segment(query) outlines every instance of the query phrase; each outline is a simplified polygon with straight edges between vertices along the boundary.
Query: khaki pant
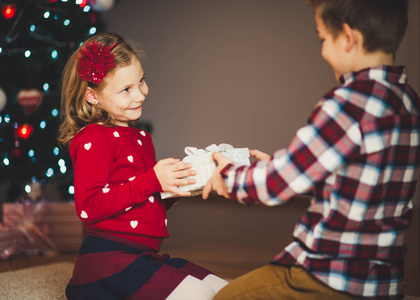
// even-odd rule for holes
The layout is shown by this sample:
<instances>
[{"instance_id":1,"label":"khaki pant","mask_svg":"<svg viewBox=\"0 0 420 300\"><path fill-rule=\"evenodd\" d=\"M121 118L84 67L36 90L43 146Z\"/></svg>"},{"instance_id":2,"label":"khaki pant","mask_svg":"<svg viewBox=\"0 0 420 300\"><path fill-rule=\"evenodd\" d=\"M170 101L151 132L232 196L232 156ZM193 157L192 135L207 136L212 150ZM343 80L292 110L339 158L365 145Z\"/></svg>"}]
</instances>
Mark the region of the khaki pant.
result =
<instances>
[{"instance_id":1,"label":"khaki pant","mask_svg":"<svg viewBox=\"0 0 420 300\"><path fill-rule=\"evenodd\" d=\"M339 292L329 287L310 275L307 271L300 267L287 267L279 265L267 265L244 275L234 280L217 293L213 300L276 300L278 299L299 300L303 299L308 300L354 300L358 298Z\"/></svg>"}]
</instances>

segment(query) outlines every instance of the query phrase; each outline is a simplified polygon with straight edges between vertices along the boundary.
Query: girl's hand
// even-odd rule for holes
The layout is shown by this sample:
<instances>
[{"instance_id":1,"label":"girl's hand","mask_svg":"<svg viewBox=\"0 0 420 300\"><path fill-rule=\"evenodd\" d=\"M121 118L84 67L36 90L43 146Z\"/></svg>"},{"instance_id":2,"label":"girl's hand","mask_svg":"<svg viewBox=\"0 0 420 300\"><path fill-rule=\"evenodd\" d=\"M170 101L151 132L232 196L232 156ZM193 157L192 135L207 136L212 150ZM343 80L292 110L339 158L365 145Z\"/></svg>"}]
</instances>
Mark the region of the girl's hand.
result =
<instances>
[{"instance_id":1,"label":"girl's hand","mask_svg":"<svg viewBox=\"0 0 420 300\"><path fill-rule=\"evenodd\" d=\"M171 192L180 196L189 196L192 194L189 192L180 190L177 186L182 186L190 184L193 184L197 181L194 179L190 179L184 178L190 176L196 176L196 170L190 170L193 164L189 163L180 163L180 159L168 158L160 160L154 167L154 170L164 192Z\"/></svg>"},{"instance_id":2,"label":"girl's hand","mask_svg":"<svg viewBox=\"0 0 420 300\"><path fill-rule=\"evenodd\" d=\"M266 153L263 152L258 150L249 150L249 152L251 156L256 158L258 160L266 160L271 159L271 156Z\"/></svg>"}]
</instances>

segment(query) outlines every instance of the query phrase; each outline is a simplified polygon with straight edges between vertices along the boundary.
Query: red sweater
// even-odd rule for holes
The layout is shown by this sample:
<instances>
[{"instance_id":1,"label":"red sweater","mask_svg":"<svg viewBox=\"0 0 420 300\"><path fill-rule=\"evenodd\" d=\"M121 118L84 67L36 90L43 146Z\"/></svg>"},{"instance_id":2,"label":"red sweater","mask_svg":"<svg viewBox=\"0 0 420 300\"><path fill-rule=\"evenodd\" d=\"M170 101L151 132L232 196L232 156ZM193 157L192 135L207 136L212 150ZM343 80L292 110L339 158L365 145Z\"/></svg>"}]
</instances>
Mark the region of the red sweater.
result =
<instances>
[{"instance_id":1,"label":"red sweater","mask_svg":"<svg viewBox=\"0 0 420 300\"><path fill-rule=\"evenodd\" d=\"M73 162L74 172L75 204L77 213L88 233L98 231L109 233L143 244L158 250L162 239L169 236L167 231L166 206L159 193L162 189L153 168L156 163L154 147L150 135L144 131L135 128L117 126L113 128L95 124L90 124L77 134L72 141L70 147L70 152Z\"/></svg>"}]
</instances>

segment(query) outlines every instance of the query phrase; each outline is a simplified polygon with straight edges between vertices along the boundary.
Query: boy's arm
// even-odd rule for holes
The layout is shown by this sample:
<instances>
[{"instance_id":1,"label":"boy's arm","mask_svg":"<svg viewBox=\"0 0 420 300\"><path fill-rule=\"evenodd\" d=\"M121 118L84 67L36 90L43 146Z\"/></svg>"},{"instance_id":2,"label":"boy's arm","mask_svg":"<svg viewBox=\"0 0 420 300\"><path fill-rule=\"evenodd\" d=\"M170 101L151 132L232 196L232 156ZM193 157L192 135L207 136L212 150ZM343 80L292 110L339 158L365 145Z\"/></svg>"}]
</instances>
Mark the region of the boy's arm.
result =
<instances>
[{"instance_id":1,"label":"boy's arm","mask_svg":"<svg viewBox=\"0 0 420 300\"><path fill-rule=\"evenodd\" d=\"M218 194L218 195L223 196L227 198L231 198L230 197L227 191L227 188L221 176L220 172L230 164L234 162L219 153L214 153L213 158L216 162L218 167L203 189L202 195L203 199L207 199L211 190L215 190ZM258 160L267 160L272 157L268 154L258 150L249 150L250 155Z\"/></svg>"},{"instance_id":2,"label":"boy's arm","mask_svg":"<svg viewBox=\"0 0 420 300\"><path fill-rule=\"evenodd\" d=\"M280 150L274 154L274 158L267 160L261 160L249 166L239 166L225 163L224 168L220 168L220 174L226 185L228 195L242 203L249 204L259 203L270 206L286 202L294 196L308 192L317 183L324 180L334 171L345 163L353 155L358 155L361 141L361 133L357 123L343 112L335 102L326 101L314 110L307 125L298 130L287 149Z\"/></svg>"}]
</instances>

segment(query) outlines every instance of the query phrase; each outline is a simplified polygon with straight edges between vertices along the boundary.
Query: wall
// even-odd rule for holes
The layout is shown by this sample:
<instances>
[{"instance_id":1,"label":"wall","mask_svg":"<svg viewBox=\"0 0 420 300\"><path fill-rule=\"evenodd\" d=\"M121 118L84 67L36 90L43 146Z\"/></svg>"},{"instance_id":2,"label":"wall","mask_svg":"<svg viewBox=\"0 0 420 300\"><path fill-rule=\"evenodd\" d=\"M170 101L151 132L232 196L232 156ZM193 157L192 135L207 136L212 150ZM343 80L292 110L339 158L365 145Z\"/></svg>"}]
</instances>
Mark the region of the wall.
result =
<instances>
[{"instance_id":1,"label":"wall","mask_svg":"<svg viewBox=\"0 0 420 300\"><path fill-rule=\"evenodd\" d=\"M316 34L312 8L306 5L304 1L254 0L202 0L198 1L184 0L163 0L147 1L121 0L113 9L105 14L108 30L118 32L126 38L140 42L147 56L143 63L150 92L144 106L142 119L153 123L154 128L153 137L159 159L171 156L182 158L185 146L205 147L213 143L229 143L238 147L256 148L269 153L287 145L295 131L305 122L313 106L324 93L336 84L331 69L320 57L321 46ZM410 10L410 24L405 38L397 55L397 63L409 65L409 79L420 92L420 1L412 0Z\"/></svg>"}]
</instances>

